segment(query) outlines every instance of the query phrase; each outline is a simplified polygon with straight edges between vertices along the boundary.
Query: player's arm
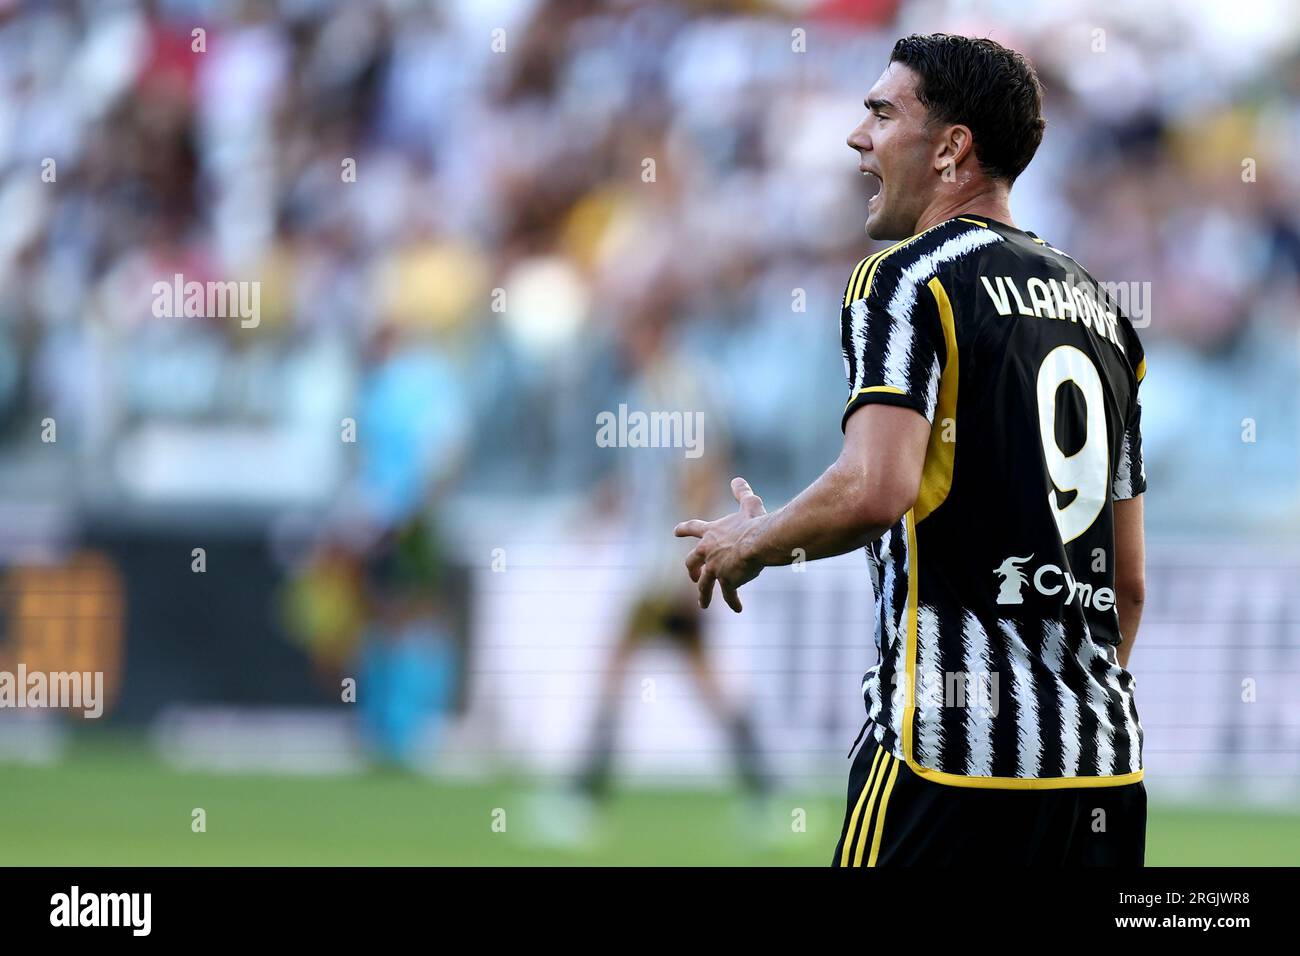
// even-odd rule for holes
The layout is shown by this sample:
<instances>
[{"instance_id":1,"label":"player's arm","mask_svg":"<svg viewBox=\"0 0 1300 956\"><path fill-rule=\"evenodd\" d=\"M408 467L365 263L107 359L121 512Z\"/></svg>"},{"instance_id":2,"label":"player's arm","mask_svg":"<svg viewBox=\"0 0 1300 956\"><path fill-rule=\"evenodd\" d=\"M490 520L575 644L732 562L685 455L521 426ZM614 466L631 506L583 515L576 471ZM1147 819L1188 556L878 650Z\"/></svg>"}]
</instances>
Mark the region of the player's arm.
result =
<instances>
[{"instance_id":1,"label":"player's arm","mask_svg":"<svg viewBox=\"0 0 1300 956\"><path fill-rule=\"evenodd\" d=\"M788 505L769 515L744 478L734 479L731 487L741 509L716 521L691 520L678 525L674 534L701 538L685 564L699 590L701 607L707 607L716 582L729 606L740 611L737 589L769 565L788 565L798 558L812 560L851 551L879 537L913 506L918 494L934 416L936 391L947 348L935 292L911 275L886 267L874 272L874 285L865 269L871 257L855 271L846 294L841 315L841 334L850 394L842 415L845 442L835 463Z\"/></svg>"},{"instance_id":2,"label":"player's arm","mask_svg":"<svg viewBox=\"0 0 1300 956\"><path fill-rule=\"evenodd\" d=\"M717 521L689 520L678 525L674 534L702 539L687 560L688 572L699 587L701 608L709 605L715 581L722 586L724 598L735 611L742 609L736 590L767 566L790 565L795 559L814 560L840 554L865 546L897 523L916 501L930 434L930 423L914 410L891 405L867 404L856 410L846 422L844 446L838 458L821 476L785 506L769 514L743 477L732 480L732 489L741 509Z\"/></svg>"},{"instance_id":3,"label":"player's arm","mask_svg":"<svg viewBox=\"0 0 1300 956\"><path fill-rule=\"evenodd\" d=\"M1138 633L1145 596L1145 551L1143 505L1144 497L1139 495L1132 498L1114 501L1115 547L1115 591L1121 641L1117 651L1120 665L1126 669Z\"/></svg>"},{"instance_id":4,"label":"player's arm","mask_svg":"<svg viewBox=\"0 0 1300 956\"><path fill-rule=\"evenodd\" d=\"M864 547L894 525L916 502L931 429L930 422L909 408L872 403L856 410L846 423L844 445L838 458L821 476L787 505L752 522L741 542L741 556L765 566L788 565L797 557L812 561Z\"/></svg>"},{"instance_id":5,"label":"player's arm","mask_svg":"<svg viewBox=\"0 0 1300 956\"><path fill-rule=\"evenodd\" d=\"M1131 412L1125 425L1119 465L1112 488L1115 535L1115 586L1120 642L1117 653L1120 665L1126 669L1138 632L1145 596L1144 494L1147 487L1142 444L1140 398L1135 395ZM1141 344L1126 321L1129 358L1134 364L1135 383L1139 388L1146 374L1146 363Z\"/></svg>"}]
</instances>

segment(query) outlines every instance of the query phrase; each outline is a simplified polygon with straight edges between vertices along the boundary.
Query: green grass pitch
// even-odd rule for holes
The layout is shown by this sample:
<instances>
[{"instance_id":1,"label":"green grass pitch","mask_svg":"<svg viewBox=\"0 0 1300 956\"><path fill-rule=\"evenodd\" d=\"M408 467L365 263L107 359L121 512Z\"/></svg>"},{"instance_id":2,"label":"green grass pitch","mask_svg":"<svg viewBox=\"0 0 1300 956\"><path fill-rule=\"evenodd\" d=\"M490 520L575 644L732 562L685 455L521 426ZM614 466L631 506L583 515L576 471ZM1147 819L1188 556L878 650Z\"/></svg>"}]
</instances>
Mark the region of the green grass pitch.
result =
<instances>
[{"instance_id":1,"label":"green grass pitch","mask_svg":"<svg viewBox=\"0 0 1300 956\"><path fill-rule=\"evenodd\" d=\"M834 848L843 809L842 798L829 794L781 794L759 825L732 793L624 788L615 793L589 843L581 848L537 845L528 835L538 812L537 788L525 780L439 781L391 772L331 777L305 777L180 772L166 768L142 748L77 748L64 763L51 766L0 765L0 865L826 865ZM1293 865L1300 860L1300 815L1239 809L1221 810L1152 804L1148 832L1149 865ZM191 832L191 811L198 806L206 810L206 833ZM801 833L792 826L798 807L806 824Z\"/></svg>"}]
</instances>

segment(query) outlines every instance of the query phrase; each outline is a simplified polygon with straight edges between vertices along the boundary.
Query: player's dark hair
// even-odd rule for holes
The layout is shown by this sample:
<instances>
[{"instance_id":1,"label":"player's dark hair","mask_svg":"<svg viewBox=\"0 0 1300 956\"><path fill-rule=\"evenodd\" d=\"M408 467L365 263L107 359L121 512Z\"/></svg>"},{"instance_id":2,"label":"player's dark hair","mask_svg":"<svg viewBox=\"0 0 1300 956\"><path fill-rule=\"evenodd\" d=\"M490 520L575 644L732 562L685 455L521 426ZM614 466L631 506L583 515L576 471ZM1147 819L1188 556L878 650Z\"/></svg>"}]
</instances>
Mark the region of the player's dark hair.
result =
<instances>
[{"instance_id":1,"label":"player's dark hair","mask_svg":"<svg viewBox=\"0 0 1300 956\"><path fill-rule=\"evenodd\" d=\"M973 134L975 156L987 175L1012 183L1028 165L1040 144L1045 124L1042 114L1042 87L1031 64L1022 55L991 40L944 34L912 35L896 41L890 62L899 62L918 74L917 97L928 110L931 122L966 125Z\"/></svg>"}]
</instances>

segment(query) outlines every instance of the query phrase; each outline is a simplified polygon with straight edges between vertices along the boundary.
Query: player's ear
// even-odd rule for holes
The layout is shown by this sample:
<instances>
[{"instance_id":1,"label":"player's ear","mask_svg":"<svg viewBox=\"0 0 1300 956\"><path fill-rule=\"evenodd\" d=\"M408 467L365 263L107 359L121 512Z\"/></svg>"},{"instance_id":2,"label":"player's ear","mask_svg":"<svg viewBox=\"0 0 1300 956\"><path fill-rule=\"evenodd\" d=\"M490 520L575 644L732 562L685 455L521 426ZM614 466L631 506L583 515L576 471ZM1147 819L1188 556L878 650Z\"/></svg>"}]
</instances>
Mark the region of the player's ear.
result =
<instances>
[{"instance_id":1,"label":"player's ear","mask_svg":"<svg viewBox=\"0 0 1300 956\"><path fill-rule=\"evenodd\" d=\"M935 149L934 169L948 182L955 182L956 172L960 165L973 152L973 135L968 126L957 124L945 127Z\"/></svg>"}]
</instances>

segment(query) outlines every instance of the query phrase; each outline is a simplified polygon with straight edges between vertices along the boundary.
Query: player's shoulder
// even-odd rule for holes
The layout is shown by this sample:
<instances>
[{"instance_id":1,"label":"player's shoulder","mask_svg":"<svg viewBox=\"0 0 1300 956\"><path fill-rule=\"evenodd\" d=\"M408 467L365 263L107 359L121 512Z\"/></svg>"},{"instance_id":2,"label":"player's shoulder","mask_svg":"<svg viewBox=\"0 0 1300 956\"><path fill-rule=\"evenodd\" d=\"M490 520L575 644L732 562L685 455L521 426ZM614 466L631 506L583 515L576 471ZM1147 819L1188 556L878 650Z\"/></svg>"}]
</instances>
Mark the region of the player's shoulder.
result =
<instances>
[{"instance_id":1,"label":"player's shoulder","mask_svg":"<svg viewBox=\"0 0 1300 956\"><path fill-rule=\"evenodd\" d=\"M1119 333L1125 346L1125 355L1134 376L1135 382L1140 385L1146 376L1147 364L1144 347L1130 318L1122 309L1116 308L1119 319Z\"/></svg>"},{"instance_id":2,"label":"player's shoulder","mask_svg":"<svg viewBox=\"0 0 1300 956\"><path fill-rule=\"evenodd\" d=\"M1032 242L1043 254L1053 257L1059 269L1065 269L1060 278L1062 290L1082 292L1085 302L1091 302L1102 316L1108 332L1107 337L1116 345L1123 356L1134 385L1140 384L1146 373L1145 351L1127 307L1135 291L1123 283L1101 282L1077 259L1067 251L1032 233L1022 233L1021 235ZM1056 283L1056 279L1049 276L1048 283ZM1149 297L1145 297L1144 305L1149 306Z\"/></svg>"},{"instance_id":3,"label":"player's shoulder","mask_svg":"<svg viewBox=\"0 0 1300 956\"><path fill-rule=\"evenodd\" d=\"M899 295L910 298L936 277L943 278L958 264L1004 241L1001 234L977 220L959 217L943 221L916 235L864 257L853 269L846 291L844 303L847 308L857 298L885 303Z\"/></svg>"},{"instance_id":4,"label":"player's shoulder","mask_svg":"<svg viewBox=\"0 0 1300 956\"><path fill-rule=\"evenodd\" d=\"M1069 264L1070 272L1066 280L1070 285L1083 288L1086 294L1094 299L1113 324L1113 338L1124 354L1127 364L1136 384L1140 384L1146 373L1145 351L1128 307L1131 298L1136 292L1131 286L1121 283L1099 281L1087 268L1068 252L1034 236L1036 242L1042 243L1046 249L1065 260ZM1149 298L1143 304L1149 308Z\"/></svg>"}]
</instances>

